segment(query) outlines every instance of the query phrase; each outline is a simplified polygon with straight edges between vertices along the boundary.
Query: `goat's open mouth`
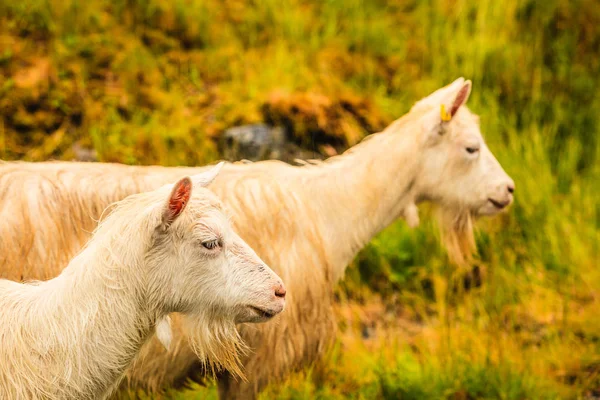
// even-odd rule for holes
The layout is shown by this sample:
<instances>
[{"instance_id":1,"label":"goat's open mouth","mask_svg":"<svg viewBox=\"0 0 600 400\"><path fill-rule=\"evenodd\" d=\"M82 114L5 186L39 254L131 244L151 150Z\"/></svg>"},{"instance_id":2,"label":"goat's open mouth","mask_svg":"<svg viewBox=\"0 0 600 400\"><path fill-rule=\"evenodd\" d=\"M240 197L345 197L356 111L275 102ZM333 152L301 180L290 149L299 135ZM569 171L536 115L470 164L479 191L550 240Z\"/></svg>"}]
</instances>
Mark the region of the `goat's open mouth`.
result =
<instances>
[{"instance_id":1,"label":"goat's open mouth","mask_svg":"<svg viewBox=\"0 0 600 400\"><path fill-rule=\"evenodd\" d=\"M505 208L509 203L509 201L503 202L499 202L491 198L488 198L488 199L496 208L501 209Z\"/></svg>"},{"instance_id":2,"label":"goat's open mouth","mask_svg":"<svg viewBox=\"0 0 600 400\"><path fill-rule=\"evenodd\" d=\"M256 314L262 318L267 319L269 319L275 316L277 314L276 313L253 306L248 306L249 309L253 310Z\"/></svg>"}]
</instances>

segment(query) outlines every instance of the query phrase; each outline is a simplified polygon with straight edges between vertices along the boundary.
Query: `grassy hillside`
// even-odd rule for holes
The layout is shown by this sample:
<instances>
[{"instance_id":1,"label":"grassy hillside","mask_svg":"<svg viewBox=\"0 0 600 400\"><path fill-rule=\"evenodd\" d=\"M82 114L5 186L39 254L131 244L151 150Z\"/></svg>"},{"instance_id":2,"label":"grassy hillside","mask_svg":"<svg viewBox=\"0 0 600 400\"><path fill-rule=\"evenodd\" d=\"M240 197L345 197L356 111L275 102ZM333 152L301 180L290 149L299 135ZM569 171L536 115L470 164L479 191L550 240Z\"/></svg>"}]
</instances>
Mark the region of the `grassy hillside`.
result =
<instances>
[{"instance_id":1,"label":"grassy hillside","mask_svg":"<svg viewBox=\"0 0 600 400\"><path fill-rule=\"evenodd\" d=\"M509 399L588 398L600 395L600 36L600 8L595 0L416 1L340 0L311 1L121 0L23 0L0 3L0 158L38 160L53 158L72 159L84 149L94 149L100 161L166 165L201 164L219 158L216 140L227 127L261 121L287 126L292 141L318 151L330 143L340 151L405 113L416 100L461 75L473 80L474 90L468 105L481 116L482 130L493 152L517 184L516 203L508 214L482 222L478 238L480 258L471 268L450 267L438 243L435 229L428 221L412 232L401 221L383 232L359 255L339 288L340 342L322 362L265 392L264 399L337 398L395 398ZM168 395L173 398L188 399L216 396L213 386Z\"/></svg>"}]
</instances>

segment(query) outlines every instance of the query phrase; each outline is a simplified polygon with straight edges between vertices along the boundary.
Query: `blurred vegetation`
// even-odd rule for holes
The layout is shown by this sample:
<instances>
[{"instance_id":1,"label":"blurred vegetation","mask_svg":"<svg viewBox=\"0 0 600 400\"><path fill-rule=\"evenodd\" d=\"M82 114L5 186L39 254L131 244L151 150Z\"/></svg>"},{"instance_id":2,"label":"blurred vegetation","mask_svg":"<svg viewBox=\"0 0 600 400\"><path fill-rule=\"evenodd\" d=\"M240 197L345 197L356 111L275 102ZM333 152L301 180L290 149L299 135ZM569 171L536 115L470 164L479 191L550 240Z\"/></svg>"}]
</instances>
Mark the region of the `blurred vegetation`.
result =
<instances>
[{"instance_id":1,"label":"blurred vegetation","mask_svg":"<svg viewBox=\"0 0 600 400\"><path fill-rule=\"evenodd\" d=\"M268 389L263 398L394 398L508 399L597 398L600 394L600 111L600 9L596 0L415 1L347 0L302 1L126 0L23 0L0 3L0 158L35 160L78 157L82 149L94 150L100 161L172 165L205 163L219 157L216 140L227 127L259 121L286 126L290 140L317 150L328 144L340 151L404 114L415 101L462 75L474 81L469 107L481 116L482 129L491 149L517 184L516 205L505 215L481 222L478 240L480 259L470 268L449 267L430 220L412 232L400 221L383 232L358 256L339 289L340 342L323 361ZM185 399L216 397L215 387L195 387L166 397Z\"/></svg>"}]
</instances>

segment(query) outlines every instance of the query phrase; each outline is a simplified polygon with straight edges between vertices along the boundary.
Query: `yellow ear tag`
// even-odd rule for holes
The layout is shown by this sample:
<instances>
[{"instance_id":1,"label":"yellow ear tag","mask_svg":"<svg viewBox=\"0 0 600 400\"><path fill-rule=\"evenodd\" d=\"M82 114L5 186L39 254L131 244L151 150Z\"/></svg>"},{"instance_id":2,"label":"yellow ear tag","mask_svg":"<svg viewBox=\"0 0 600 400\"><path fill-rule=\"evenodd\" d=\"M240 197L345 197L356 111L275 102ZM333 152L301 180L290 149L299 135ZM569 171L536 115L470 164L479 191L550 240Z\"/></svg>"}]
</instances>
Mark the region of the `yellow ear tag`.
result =
<instances>
[{"instance_id":1,"label":"yellow ear tag","mask_svg":"<svg viewBox=\"0 0 600 400\"><path fill-rule=\"evenodd\" d=\"M441 118L441 120L447 122L451 120L452 116L446 111L445 106L444 104L441 104L440 114Z\"/></svg>"}]
</instances>

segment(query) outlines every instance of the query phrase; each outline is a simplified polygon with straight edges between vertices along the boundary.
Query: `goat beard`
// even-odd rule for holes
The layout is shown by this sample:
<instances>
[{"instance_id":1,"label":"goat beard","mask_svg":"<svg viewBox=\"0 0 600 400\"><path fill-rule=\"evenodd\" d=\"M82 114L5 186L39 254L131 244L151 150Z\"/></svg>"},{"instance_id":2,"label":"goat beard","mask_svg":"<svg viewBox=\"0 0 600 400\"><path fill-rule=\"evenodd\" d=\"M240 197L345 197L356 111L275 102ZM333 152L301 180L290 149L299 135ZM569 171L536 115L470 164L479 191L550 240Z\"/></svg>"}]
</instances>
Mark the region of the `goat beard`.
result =
<instances>
[{"instance_id":1,"label":"goat beard","mask_svg":"<svg viewBox=\"0 0 600 400\"><path fill-rule=\"evenodd\" d=\"M241 357L248 353L248 348L241 337L232 318L223 317L219 318L212 315L208 319L206 315L198 314L189 314L185 316L183 327L189 342L190 347L200 360L205 370L214 377L219 372L225 370L233 375L245 380Z\"/></svg>"},{"instance_id":2,"label":"goat beard","mask_svg":"<svg viewBox=\"0 0 600 400\"><path fill-rule=\"evenodd\" d=\"M465 208L461 208L441 207L438 211L438 217L441 233L441 241L447 252L450 261L459 266L463 266L471 262L476 251L476 245L474 235L474 227L475 217L471 211Z\"/></svg>"}]
</instances>

